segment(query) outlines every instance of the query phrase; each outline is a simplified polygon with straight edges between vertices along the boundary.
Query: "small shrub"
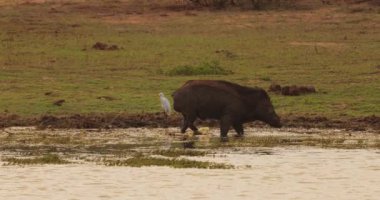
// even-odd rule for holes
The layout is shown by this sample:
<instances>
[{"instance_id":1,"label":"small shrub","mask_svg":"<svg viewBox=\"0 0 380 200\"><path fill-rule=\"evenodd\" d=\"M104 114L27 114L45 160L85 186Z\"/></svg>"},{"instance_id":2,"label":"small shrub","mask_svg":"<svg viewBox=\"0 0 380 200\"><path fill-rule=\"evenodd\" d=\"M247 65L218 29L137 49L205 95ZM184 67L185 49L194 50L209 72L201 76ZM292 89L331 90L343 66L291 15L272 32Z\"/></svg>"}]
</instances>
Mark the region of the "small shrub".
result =
<instances>
[{"instance_id":1,"label":"small shrub","mask_svg":"<svg viewBox=\"0 0 380 200\"><path fill-rule=\"evenodd\" d=\"M173 76L178 75L184 76L199 75L224 75L233 74L232 70L227 70L220 66L219 62L215 61L211 62L207 62L200 64L202 65L196 66L186 65L178 66L172 69L167 72L167 75Z\"/></svg>"}]
</instances>

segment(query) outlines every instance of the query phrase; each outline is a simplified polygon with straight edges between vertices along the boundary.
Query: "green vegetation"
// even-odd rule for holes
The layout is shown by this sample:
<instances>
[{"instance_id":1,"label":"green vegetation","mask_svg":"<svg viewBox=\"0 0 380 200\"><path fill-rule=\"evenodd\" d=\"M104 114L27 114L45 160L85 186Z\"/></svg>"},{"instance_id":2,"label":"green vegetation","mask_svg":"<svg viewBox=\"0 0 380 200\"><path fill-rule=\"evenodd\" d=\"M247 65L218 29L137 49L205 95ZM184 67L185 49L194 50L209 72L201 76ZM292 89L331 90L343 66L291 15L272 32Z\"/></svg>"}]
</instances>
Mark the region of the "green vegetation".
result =
<instances>
[{"instance_id":1,"label":"green vegetation","mask_svg":"<svg viewBox=\"0 0 380 200\"><path fill-rule=\"evenodd\" d=\"M219 62L215 61L209 63L207 62L200 64L202 65L196 66L190 66L188 65L178 66L174 68L169 70L167 74L171 76L180 75L185 76L204 75L224 75L233 74L233 72L229 70L227 70L220 66Z\"/></svg>"},{"instance_id":2,"label":"green vegetation","mask_svg":"<svg viewBox=\"0 0 380 200\"><path fill-rule=\"evenodd\" d=\"M105 161L106 166L127 166L132 167L155 166L166 166L176 168L191 168L212 169L230 169L235 168L231 165L228 165L220 163L209 162L205 161L197 161L185 159L169 159L165 158L147 157L135 157L124 160L115 160Z\"/></svg>"},{"instance_id":3,"label":"green vegetation","mask_svg":"<svg viewBox=\"0 0 380 200\"><path fill-rule=\"evenodd\" d=\"M0 112L31 116L46 114L105 113L125 111L129 113L152 112L161 110L157 94L161 91L168 95L189 79L222 79L250 86L258 86L267 89L272 82L284 85L314 85L319 93L311 95L287 97L270 94L276 109L281 114L301 114L312 113L331 117L354 116L366 116L380 113L380 61L379 24L380 18L378 6L354 11L340 7L331 7L313 10L269 11L264 12L256 11L194 11L174 12L146 1L135 3L125 0L118 1L110 0L78 1L74 0L70 2L54 1L13 5L6 5L8 1L1 1L0 10ZM93 49L93 45L99 42L118 46L113 51ZM219 64L213 67L201 65L216 60ZM54 101L65 99L61 106L52 105ZM114 100L103 100L102 96L111 96ZM229 71L234 74L218 75ZM158 9L149 9L154 5ZM160 69L164 73L157 73Z\"/></svg>"},{"instance_id":4,"label":"green vegetation","mask_svg":"<svg viewBox=\"0 0 380 200\"><path fill-rule=\"evenodd\" d=\"M160 155L168 157L172 157L187 156L204 156L208 153L204 151L195 150L183 149L169 149L167 150L156 150L151 152L152 155Z\"/></svg>"},{"instance_id":5,"label":"green vegetation","mask_svg":"<svg viewBox=\"0 0 380 200\"><path fill-rule=\"evenodd\" d=\"M213 149L218 148L244 147L268 147L291 146L308 146L326 148L354 149L364 149L371 148L375 149L379 148L379 140L355 139L335 137L330 136L328 137L322 137L300 136L251 136L243 139L232 139L228 142L220 142L220 140L216 138L207 143L197 143L197 148Z\"/></svg>"},{"instance_id":6,"label":"green vegetation","mask_svg":"<svg viewBox=\"0 0 380 200\"><path fill-rule=\"evenodd\" d=\"M6 162L7 162L8 165L27 165L46 164L66 164L71 163L67 161L62 159L57 155L53 154L48 154L41 157L31 158L16 158L10 157L12 158L6 158L2 160Z\"/></svg>"}]
</instances>

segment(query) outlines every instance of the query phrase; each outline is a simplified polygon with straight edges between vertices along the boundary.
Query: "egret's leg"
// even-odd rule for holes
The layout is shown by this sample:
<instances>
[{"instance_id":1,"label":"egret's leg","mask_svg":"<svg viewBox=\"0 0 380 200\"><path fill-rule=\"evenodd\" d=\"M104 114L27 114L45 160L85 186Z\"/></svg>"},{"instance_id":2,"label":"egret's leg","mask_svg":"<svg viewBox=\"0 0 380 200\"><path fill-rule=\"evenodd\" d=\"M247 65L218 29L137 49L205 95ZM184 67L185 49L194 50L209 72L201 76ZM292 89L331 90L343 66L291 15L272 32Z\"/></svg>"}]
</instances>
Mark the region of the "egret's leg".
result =
<instances>
[{"instance_id":1,"label":"egret's leg","mask_svg":"<svg viewBox=\"0 0 380 200\"><path fill-rule=\"evenodd\" d=\"M168 116L166 112L164 111L163 110L162 114L165 119L166 121L168 117Z\"/></svg>"},{"instance_id":2,"label":"egret's leg","mask_svg":"<svg viewBox=\"0 0 380 200\"><path fill-rule=\"evenodd\" d=\"M235 123L234 125L233 123L233 128L234 128L237 134L237 137L242 137L244 134L243 125L240 123Z\"/></svg>"}]
</instances>

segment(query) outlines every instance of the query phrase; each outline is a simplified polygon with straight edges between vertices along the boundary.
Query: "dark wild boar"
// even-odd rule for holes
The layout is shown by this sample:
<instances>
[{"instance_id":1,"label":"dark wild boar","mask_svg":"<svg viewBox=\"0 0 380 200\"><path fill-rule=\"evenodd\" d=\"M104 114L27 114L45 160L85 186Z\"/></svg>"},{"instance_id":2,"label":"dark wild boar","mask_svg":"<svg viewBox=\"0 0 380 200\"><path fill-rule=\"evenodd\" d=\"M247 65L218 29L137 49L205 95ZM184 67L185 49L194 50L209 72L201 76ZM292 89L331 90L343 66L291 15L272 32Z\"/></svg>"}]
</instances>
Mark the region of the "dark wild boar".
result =
<instances>
[{"instance_id":1,"label":"dark wild boar","mask_svg":"<svg viewBox=\"0 0 380 200\"><path fill-rule=\"evenodd\" d=\"M220 121L221 140L227 140L227 134L231 126L236 130L238 136L244 136L243 123L259 120L269 124L274 127L281 127L280 119L275 112L269 97L265 90L258 88L245 87L240 85L225 81L203 80L189 80L180 88L173 93L174 105L174 110L182 114L183 116L183 124L180 131L183 133L190 127L193 132L198 132L198 130L194 125L194 121L198 118L203 119L216 119Z\"/></svg>"}]
</instances>

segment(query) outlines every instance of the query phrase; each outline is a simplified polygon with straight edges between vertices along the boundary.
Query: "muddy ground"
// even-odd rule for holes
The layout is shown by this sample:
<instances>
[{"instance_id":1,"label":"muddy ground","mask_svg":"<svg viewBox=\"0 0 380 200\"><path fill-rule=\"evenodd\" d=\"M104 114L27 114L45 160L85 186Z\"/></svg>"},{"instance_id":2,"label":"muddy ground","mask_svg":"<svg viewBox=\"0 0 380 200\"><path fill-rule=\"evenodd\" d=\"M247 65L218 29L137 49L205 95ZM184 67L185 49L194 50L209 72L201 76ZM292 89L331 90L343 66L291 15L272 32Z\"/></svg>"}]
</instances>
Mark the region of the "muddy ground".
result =
<instances>
[{"instance_id":1,"label":"muddy ground","mask_svg":"<svg viewBox=\"0 0 380 200\"><path fill-rule=\"evenodd\" d=\"M82 160L88 160L89 155L109 155L118 159L120 156L141 158L141 153L149 155L160 155L170 157L177 157L182 155L189 156L204 156L215 151L221 151L225 152L234 151L234 148L244 148L265 147L272 148L276 147L303 146L328 148L351 149L378 149L380 146L379 134L367 131L348 131L336 129L323 129L283 128L279 129L265 128L246 128L245 138L235 138L233 130L229 134L229 143L220 142L218 128L214 128L200 127L201 135L193 135L190 130L185 134L180 133L179 129L175 128L134 128L101 130L97 129L46 129L42 130L35 127L11 127L0 130L0 156L34 156L50 154L63 154L63 157L69 160L76 157L80 154L86 154ZM54 158L48 158L51 160L57 160ZM205 152L200 155L199 152Z\"/></svg>"},{"instance_id":2,"label":"muddy ground","mask_svg":"<svg viewBox=\"0 0 380 200\"><path fill-rule=\"evenodd\" d=\"M0 126L1 128L16 126L36 126L40 128L76 128L80 129L91 128L105 129L118 128L145 127L153 128L164 127L178 127L181 123L182 120L180 115L172 115L167 117L162 113L129 114L124 113L109 114L78 114L63 116L46 115L38 117L21 117L17 115L0 115ZM379 133L380 131L380 117L375 115L371 116L351 118L334 119L320 116L309 116L287 115L288 116L281 116L284 127L313 128L333 128L358 131L372 130ZM197 125L204 126L217 127L219 122L213 120L203 121L198 120ZM249 127L263 127L267 126L266 124L259 122L245 124Z\"/></svg>"}]
</instances>

